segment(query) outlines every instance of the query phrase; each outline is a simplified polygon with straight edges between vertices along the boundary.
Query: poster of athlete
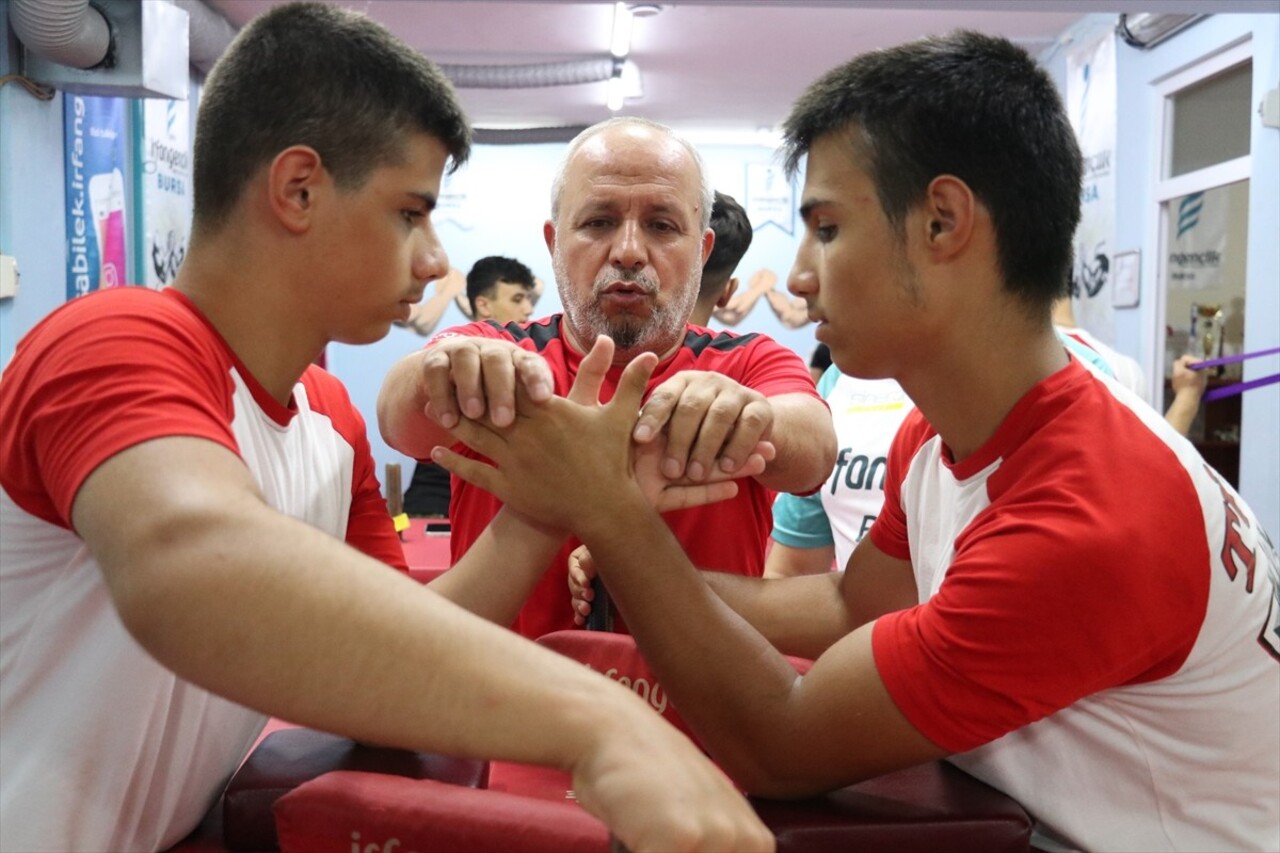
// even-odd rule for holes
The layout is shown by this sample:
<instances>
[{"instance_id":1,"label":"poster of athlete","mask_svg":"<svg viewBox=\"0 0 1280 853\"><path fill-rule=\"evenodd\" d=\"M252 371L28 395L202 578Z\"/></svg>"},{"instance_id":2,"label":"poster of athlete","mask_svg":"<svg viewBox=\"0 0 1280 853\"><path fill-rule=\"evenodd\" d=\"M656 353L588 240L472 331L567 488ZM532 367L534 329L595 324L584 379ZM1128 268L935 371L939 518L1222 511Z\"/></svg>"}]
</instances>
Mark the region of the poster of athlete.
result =
<instances>
[{"instance_id":1,"label":"poster of athlete","mask_svg":"<svg viewBox=\"0 0 1280 853\"><path fill-rule=\"evenodd\" d=\"M1109 284L1115 249L1115 181L1114 160L1116 133L1115 35L1109 29L1067 53L1067 81L1066 106L1082 152L1084 164L1080 222L1075 236L1072 281L1074 314L1080 325L1107 343L1114 343L1114 318Z\"/></svg>"}]
</instances>

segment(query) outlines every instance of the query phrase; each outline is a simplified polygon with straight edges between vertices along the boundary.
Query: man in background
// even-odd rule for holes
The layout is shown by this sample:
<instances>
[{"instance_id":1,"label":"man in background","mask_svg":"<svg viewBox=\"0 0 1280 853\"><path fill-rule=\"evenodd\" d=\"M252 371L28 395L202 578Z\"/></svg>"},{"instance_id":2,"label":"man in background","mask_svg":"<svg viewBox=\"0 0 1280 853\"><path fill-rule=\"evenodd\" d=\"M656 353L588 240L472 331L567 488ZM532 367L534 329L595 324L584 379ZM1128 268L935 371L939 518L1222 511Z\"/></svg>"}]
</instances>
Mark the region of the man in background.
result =
<instances>
[{"instance_id":1,"label":"man in background","mask_svg":"<svg viewBox=\"0 0 1280 853\"><path fill-rule=\"evenodd\" d=\"M1052 314L1054 325L1061 334L1096 352L1108 366L1117 381L1137 394L1150 405L1152 403L1144 372L1140 364L1134 359L1115 350L1078 325L1074 312L1071 295L1067 294L1055 301ZM1076 282L1072 281L1071 287L1077 287Z\"/></svg>"},{"instance_id":2,"label":"man in background","mask_svg":"<svg viewBox=\"0 0 1280 853\"><path fill-rule=\"evenodd\" d=\"M712 252L704 264L699 294L689 321L691 325L706 327L716 307L726 306L738 288L739 280L733 273L750 246L753 238L753 230L744 210L732 196L716 191L709 224L715 236Z\"/></svg>"}]
</instances>

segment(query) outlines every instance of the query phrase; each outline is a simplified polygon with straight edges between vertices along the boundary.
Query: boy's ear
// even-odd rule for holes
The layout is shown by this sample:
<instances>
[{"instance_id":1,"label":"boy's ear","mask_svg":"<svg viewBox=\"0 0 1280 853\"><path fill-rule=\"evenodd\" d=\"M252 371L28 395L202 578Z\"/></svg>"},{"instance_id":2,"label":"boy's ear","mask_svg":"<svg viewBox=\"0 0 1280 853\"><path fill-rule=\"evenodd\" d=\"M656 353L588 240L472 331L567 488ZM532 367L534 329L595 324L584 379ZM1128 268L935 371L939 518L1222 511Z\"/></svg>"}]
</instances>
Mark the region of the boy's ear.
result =
<instances>
[{"instance_id":1,"label":"boy's ear","mask_svg":"<svg viewBox=\"0 0 1280 853\"><path fill-rule=\"evenodd\" d=\"M292 233L303 233L310 227L316 203L331 183L328 173L323 167L320 156L314 149L308 146L298 145L285 149L274 158L268 169L268 201L270 209L282 226Z\"/></svg>"},{"instance_id":2,"label":"boy's ear","mask_svg":"<svg viewBox=\"0 0 1280 853\"><path fill-rule=\"evenodd\" d=\"M972 191L965 182L951 175L940 175L929 183L920 221L925 231L924 240L930 254L937 259L942 260L955 256L969 244L974 229L977 201Z\"/></svg>"},{"instance_id":3,"label":"boy's ear","mask_svg":"<svg viewBox=\"0 0 1280 853\"><path fill-rule=\"evenodd\" d=\"M739 279L735 276L730 278L716 304L716 306L721 308L726 307L738 288L739 284Z\"/></svg>"}]
</instances>

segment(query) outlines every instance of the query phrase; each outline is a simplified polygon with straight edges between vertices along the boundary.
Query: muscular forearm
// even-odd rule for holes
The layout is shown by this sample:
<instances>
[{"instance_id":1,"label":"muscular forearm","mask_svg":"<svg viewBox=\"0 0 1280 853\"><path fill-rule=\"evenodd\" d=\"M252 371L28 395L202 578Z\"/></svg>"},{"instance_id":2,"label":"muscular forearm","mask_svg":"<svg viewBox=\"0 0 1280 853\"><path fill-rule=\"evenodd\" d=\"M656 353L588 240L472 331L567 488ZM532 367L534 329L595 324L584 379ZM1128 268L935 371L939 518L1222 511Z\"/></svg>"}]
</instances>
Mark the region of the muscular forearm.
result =
<instances>
[{"instance_id":1,"label":"muscular forearm","mask_svg":"<svg viewBox=\"0 0 1280 853\"><path fill-rule=\"evenodd\" d=\"M749 790L756 792L775 790L771 781L787 777L791 750L800 733L790 700L798 684L795 669L764 637L752 630L707 584L693 568L661 519L639 503L632 507L612 508L613 516L631 518L622 536L615 525L577 531L591 551L604 581L645 656L683 716L722 767ZM726 582L719 591L734 590L725 596L748 613L761 601L743 593L747 586ZM724 576L725 581L745 580Z\"/></svg>"},{"instance_id":2,"label":"muscular forearm","mask_svg":"<svg viewBox=\"0 0 1280 853\"><path fill-rule=\"evenodd\" d=\"M770 399L774 415L772 427L768 437L777 449L777 456L757 479L764 485L776 491L797 492L810 491L824 481L834 466L836 451L836 441L829 411L820 400L805 394L785 394Z\"/></svg>"},{"instance_id":3,"label":"muscular forearm","mask_svg":"<svg viewBox=\"0 0 1280 853\"><path fill-rule=\"evenodd\" d=\"M829 571L819 575L790 578L761 579L708 571L702 574L710 588L732 609L750 624L783 653L813 659L857 626L850 623L847 610L842 606L838 588L840 575Z\"/></svg>"},{"instance_id":4,"label":"muscular forearm","mask_svg":"<svg viewBox=\"0 0 1280 853\"><path fill-rule=\"evenodd\" d=\"M377 399L377 415L380 432L387 444L399 451L417 459L428 459L434 446L450 446L454 442L447 432L424 414L427 398L421 386L422 360L425 352L420 350L409 354L393 365L384 380Z\"/></svg>"}]
</instances>

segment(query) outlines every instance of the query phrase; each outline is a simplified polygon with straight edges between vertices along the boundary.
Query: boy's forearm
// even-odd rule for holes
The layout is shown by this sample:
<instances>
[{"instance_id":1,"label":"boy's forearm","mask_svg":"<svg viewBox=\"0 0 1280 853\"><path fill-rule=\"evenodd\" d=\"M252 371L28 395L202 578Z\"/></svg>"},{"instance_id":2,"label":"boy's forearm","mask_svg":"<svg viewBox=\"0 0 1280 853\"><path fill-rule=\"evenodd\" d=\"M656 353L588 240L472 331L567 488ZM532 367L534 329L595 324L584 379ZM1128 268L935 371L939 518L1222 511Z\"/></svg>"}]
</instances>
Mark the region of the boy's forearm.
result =
<instances>
[{"instance_id":1,"label":"boy's forearm","mask_svg":"<svg viewBox=\"0 0 1280 853\"><path fill-rule=\"evenodd\" d=\"M545 572L564 541L564 536L532 525L504 506L459 562L430 584L430 589L469 611L502 626L511 626L534 588Z\"/></svg>"}]
</instances>

